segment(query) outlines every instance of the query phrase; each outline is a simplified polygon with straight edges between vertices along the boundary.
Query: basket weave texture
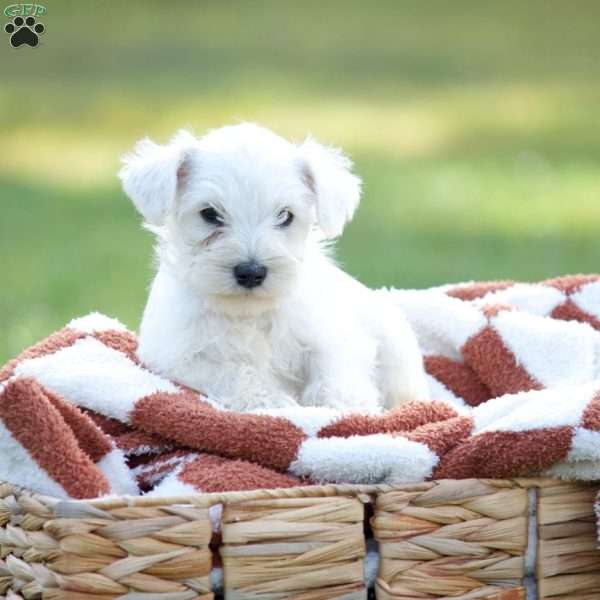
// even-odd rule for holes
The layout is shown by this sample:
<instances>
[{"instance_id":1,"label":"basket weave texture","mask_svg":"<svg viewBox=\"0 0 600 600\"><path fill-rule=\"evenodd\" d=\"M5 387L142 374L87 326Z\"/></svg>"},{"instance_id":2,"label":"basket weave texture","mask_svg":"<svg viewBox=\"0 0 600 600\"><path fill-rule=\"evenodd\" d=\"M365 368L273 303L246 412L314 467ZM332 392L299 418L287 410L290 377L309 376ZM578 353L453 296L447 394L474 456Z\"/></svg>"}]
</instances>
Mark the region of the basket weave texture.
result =
<instances>
[{"instance_id":1,"label":"basket weave texture","mask_svg":"<svg viewBox=\"0 0 600 600\"><path fill-rule=\"evenodd\" d=\"M590 512L598 490L593 487L585 487L574 484L556 483L540 488L538 502L538 549L537 572L539 598L557 600L591 600L600 598L600 552L597 548L597 536L595 520Z\"/></svg>"},{"instance_id":2,"label":"basket weave texture","mask_svg":"<svg viewBox=\"0 0 600 600\"><path fill-rule=\"evenodd\" d=\"M446 480L401 486L324 486L162 498L109 498L87 501L62 501L29 493L7 484L0 484L0 598L63 600L212 600L210 583L214 537L208 507L223 502L220 547L226 600L367 600L363 574L365 551L365 504L373 503L372 531L379 544L381 558L375 593L380 600L516 600L525 598L526 554L536 559L538 598L546 600L589 600L600 598L600 551L596 549L593 507L596 486L545 480ZM537 503L537 521L530 524L530 499Z\"/></svg>"}]
</instances>

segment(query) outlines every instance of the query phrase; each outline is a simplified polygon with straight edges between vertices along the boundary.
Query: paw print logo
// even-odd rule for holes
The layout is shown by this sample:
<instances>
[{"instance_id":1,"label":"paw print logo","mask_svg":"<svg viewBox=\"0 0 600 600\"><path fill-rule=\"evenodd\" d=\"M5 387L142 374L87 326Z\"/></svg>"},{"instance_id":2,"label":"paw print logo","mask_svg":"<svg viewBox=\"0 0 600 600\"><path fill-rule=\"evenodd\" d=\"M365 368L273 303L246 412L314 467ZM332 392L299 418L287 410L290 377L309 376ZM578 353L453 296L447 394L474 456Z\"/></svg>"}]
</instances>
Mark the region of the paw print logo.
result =
<instances>
[{"instance_id":1,"label":"paw print logo","mask_svg":"<svg viewBox=\"0 0 600 600\"><path fill-rule=\"evenodd\" d=\"M10 43L15 48L23 45L27 45L31 47L36 47L39 42L39 36L44 33L45 27L42 23L38 23L33 16L29 16L25 19L20 16L16 16L13 21L6 24L4 28L5 32L10 34Z\"/></svg>"}]
</instances>

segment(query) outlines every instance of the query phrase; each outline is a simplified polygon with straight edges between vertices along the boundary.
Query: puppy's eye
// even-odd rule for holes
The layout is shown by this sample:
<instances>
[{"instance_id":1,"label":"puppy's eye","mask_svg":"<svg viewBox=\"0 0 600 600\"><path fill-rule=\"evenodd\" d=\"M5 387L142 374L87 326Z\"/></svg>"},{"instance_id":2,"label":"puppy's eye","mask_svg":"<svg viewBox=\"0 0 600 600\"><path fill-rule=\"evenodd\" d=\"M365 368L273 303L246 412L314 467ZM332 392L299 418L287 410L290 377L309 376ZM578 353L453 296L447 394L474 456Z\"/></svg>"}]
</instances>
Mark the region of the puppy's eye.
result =
<instances>
[{"instance_id":1,"label":"puppy's eye","mask_svg":"<svg viewBox=\"0 0 600 600\"><path fill-rule=\"evenodd\" d=\"M208 207L200 211L200 214L205 221L210 224L217 225L221 225L225 222L223 218L217 211L214 207Z\"/></svg>"},{"instance_id":2,"label":"puppy's eye","mask_svg":"<svg viewBox=\"0 0 600 600\"><path fill-rule=\"evenodd\" d=\"M287 209L283 209L278 215L277 219L277 223L279 227L288 227L293 222L294 218L294 214Z\"/></svg>"}]
</instances>

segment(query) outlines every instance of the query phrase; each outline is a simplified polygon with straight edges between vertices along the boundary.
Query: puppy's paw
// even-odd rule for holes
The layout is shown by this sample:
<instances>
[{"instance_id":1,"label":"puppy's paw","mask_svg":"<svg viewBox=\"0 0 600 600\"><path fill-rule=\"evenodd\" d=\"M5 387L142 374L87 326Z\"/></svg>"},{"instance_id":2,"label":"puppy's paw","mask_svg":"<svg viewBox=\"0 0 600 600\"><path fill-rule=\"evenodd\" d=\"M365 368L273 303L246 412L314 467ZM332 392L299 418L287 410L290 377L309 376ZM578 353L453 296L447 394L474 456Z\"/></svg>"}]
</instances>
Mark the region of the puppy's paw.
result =
<instances>
[{"instance_id":1,"label":"puppy's paw","mask_svg":"<svg viewBox=\"0 0 600 600\"><path fill-rule=\"evenodd\" d=\"M254 411L260 409L277 409L298 406L298 404L294 399L287 395L283 394L260 394L262 395L245 396L239 399L236 403L239 407L237 410L244 412Z\"/></svg>"},{"instance_id":2,"label":"puppy's paw","mask_svg":"<svg viewBox=\"0 0 600 600\"><path fill-rule=\"evenodd\" d=\"M220 371L219 377L213 377L208 393L209 397L217 398L220 404L227 410L246 412L263 409L297 407L299 403L271 377L265 376L252 366L246 365L228 365Z\"/></svg>"},{"instance_id":3,"label":"puppy's paw","mask_svg":"<svg viewBox=\"0 0 600 600\"><path fill-rule=\"evenodd\" d=\"M249 412L257 410L286 408L298 406L298 402L286 393L278 390L252 389L253 390L239 391L234 395L228 398L226 404L229 409L241 412Z\"/></svg>"},{"instance_id":4,"label":"puppy's paw","mask_svg":"<svg viewBox=\"0 0 600 600\"><path fill-rule=\"evenodd\" d=\"M384 395L385 399L384 404L386 408L394 408L408 402L417 401L425 401L430 399L429 387L424 370L418 366L403 378L392 376L383 381Z\"/></svg>"},{"instance_id":5,"label":"puppy's paw","mask_svg":"<svg viewBox=\"0 0 600 600\"><path fill-rule=\"evenodd\" d=\"M381 408L379 393L376 387L370 381L351 381L317 380L312 382L305 388L301 402L303 406L323 406L346 412L379 412Z\"/></svg>"}]
</instances>

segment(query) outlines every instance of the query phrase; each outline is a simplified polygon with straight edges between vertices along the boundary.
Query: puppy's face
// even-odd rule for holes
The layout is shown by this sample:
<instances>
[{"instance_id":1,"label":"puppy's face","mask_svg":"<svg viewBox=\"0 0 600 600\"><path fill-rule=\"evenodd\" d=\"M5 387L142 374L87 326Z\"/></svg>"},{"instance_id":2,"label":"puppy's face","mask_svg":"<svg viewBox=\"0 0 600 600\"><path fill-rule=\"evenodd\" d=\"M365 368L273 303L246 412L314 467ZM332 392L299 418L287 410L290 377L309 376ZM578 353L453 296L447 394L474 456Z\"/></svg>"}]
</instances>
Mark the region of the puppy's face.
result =
<instances>
[{"instance_id":1,"label":"puppy's face","mask_svg":"<svg viewBox=\"0 0 600 600\"><path fill-rule=\"evenodd\" d=\"M139 143L135 153L125 159L125 165L120 174L125 190L158 238L161 261L202 298L208 300L216 310L237 314L254 314L271 308L292 291L302 271L306 253L321 238L338 236L358 205L361 182L349 172L350 162L336 150L325 148L309 139L298 147L268 131L254 125L244 124L215 130L199 140L182 131L166 146L159 146L147 140Z\"/></svg>"}]
</instances>

